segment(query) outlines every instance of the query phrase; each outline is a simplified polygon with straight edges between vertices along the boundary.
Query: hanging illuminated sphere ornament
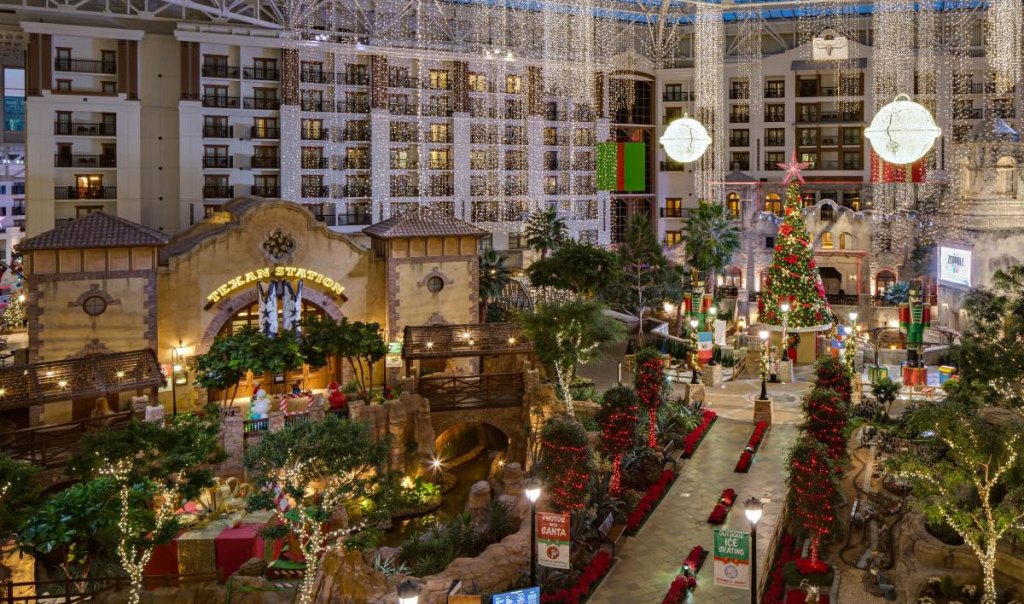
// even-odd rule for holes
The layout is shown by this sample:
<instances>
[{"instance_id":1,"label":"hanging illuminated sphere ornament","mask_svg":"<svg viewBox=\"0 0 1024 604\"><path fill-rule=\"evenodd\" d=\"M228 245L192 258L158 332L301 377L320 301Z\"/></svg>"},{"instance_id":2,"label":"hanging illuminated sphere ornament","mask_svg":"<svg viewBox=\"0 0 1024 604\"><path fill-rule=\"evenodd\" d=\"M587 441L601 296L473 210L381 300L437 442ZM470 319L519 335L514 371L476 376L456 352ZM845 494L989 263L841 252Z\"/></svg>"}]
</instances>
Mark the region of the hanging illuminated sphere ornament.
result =
<instances>
[{"instance_id":1,"label":"hanging illuminated sphere ornament","mask_svg":"<svg viewBox=\"0 0 1024 604\"><path fill-rule=\"evenodd\" d=\"M669 157L676 162L689 163L697 160L703 155L712 141L707 131L701 123L685 115L670 124L660 139L661 143Z\"/></svg>"},{"instance_id":2,"label":"hanging illuminated sphere ornament","mask_svg":"<svg viewBox=\"0 0 1024 604\"><path fill-rule=\"evenodd\" d=\"M864 132L878 156L886 162L898 165L910 164L922 158L931 148L941 133L932 116L925 107L913 101L905 94L900 94L890 103L881 108L874 117L870 125Z\"/></svg>"}]
</instances>

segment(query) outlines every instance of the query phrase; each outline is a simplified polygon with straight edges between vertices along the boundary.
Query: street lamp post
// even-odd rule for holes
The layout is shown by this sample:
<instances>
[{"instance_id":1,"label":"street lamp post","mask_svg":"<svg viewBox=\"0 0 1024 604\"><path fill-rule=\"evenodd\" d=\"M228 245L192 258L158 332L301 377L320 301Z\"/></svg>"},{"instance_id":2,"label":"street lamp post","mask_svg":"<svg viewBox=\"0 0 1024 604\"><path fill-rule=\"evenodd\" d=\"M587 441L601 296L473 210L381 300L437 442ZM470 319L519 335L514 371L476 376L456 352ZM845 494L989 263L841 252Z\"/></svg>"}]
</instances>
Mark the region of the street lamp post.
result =
<instances>
[{"instance_id":1,"label":"street lamp post","mask_svg":"<svg viewBox=\"0 0 1024 604\"><path fill-rule=\"evenodd\" d=\"M697 373L698 357L698 349L699 343L697 329L698 321L695 317L690 320L691 334L690 338L691 342L691 365L692 371L691 384L698 384L699 382Z\"/></svg>"},{"instance_id":2,"label":"street lamp post","mask_svg":"<svg viewBox=\"0 0 1024 604\"><path fill-rule=\"evenodd\" d=\"M848 364L851 374L855 374L856 334L858 313L852 310L849 314L850 324L849 331L847 335L846 344L847 349L845 350Z\"/></svg>"},{"instance_id":3,"label":"street lamp post","mask_svg":"<svg viewBox=\"0 0 1024 604\"><path fill-rule=\"evenodd\" d=\"M714 326L717 314L717 306L711 306L708 311L711 318L711 325L709 329L712 333L712 356L708 364L709 366L713 366L717 364L714 357L714 340L715 326Z\"/></svg>"},{"instance_id":4,"label":"street lamp post","mask_svg":"<svg viewBox=\"0 0 1024 604\"><path fill-rule=\"evenodd\" d=\"M780 306L780 310L782 314L783 322L782 329L783 327L782 338L782 350L781 361L788 361L788 334L787 330L788 324L788 314L791 308L789 302L783 302Z\"/></svg>"},{"instance_id":5,"label":"street lamp post","mask_svg":"<svg viewBox=\"0 0 1024 604\"><path fill-rule=\"evenodd\" d=\"M400 582L397 588L398 600L399 604L418 604L420 592L422 587L420 583L408 578Z\"/></svg>"},{"instance_id":6,"label":"street lamp post","mask_svg":"<svg viewBox=\"0 0 1024 604\"><path fill-rule=\"evenodd\" d=\"M761 342L761 347L760 366L759 370L761 381L761 391L759 397L760 400L767 400L768 398L766 387L766 382L768 375L768 342L769 334L768 330L760 330L759 335Z\"/></svg>"},{"instance_id":7,"label":"street lamp post","mask_svg":"<svg viewBox=\"0 0 1024 604\"><path fill-rule=\"evenodd\" d=\"M763 514L763 502L758 498L752 497L745 502L745 515L751 527L751 549L750 553L751 567L751 604L757 604L757 545L756 536L757 525Z\"/></svg>"},{"instance_id":8,"label":"street lamp post","mask_svg":"<svg viewBox=\"0 0 1024 604\"><path fill-rule=\"evenodd\" d=\"M526 480L524 484L524 491L530 502L531 531L530 546L530 586L537 586L537 556L536 533L536 520L535 505L541 494L541 483L539 479L532 477Z\"/></svg>"}]
</instances>

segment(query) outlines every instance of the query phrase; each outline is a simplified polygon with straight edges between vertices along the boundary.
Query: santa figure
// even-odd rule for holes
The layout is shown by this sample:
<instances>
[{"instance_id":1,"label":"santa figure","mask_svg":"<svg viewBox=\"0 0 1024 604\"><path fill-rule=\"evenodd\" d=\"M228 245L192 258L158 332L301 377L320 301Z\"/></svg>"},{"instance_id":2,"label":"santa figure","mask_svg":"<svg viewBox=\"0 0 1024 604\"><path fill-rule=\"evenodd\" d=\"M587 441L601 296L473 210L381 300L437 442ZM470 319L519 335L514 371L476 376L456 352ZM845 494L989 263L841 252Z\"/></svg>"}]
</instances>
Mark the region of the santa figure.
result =
<instances>
[{"instance_id":1,"label":"santa figure","mask_svg":"<svg viewBox=\"0 0 1024 604\"><path fill-rule=\"evenodd\" d=\"M344 409L347 405L347 400L345 395L341 390L341 385L335 381L332 381L328 386L328 401L331 409Z\"/></svg>"}]
</instances>

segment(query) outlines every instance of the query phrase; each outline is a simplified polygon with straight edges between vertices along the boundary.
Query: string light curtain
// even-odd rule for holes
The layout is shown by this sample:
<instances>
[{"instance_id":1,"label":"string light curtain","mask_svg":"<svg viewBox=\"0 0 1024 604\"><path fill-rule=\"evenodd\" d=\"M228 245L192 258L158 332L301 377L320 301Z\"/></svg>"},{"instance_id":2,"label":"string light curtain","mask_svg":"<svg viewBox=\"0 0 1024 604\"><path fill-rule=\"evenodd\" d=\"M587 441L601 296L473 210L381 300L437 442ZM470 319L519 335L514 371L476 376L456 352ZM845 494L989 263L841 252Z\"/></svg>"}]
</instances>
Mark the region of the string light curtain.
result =
<instances>
[{"instance_id":1,"label":"string light curtain","mask_svg":"<svg viewBox=\"0 0 1024 604\"><path fill-rule=\"evenodd\" d=\"M695 189L699 198L719 203L725 169L725 133L723 108L724 90L724 49L725 36L723 15L716 6L701 3L697 8L694 27L695 105L696 117L706 128L712 139L711 145L700 161L695 174Z\"/></svg>"},{"instance_id":2,"label":"string light curtain","mask_svg":"<svg viewBox=\"0 0 1024 604\"><path fill-rule=\"evenodd\" d=\"M747 82L745 96L749 104L749 114L756 117L762 115L763 109L764 86L763 79L763 59L762 38L764 34L764 23L758 11L748 11L741 14L737 45L737 57L740 63L739 68L740 79Z\"/></svg>"},{"instance_id":3,"label":"string light curtain","mask_svg":"<svg viewBox=\"0 0 1024 604\"><path fill-rule=\"evenodd\" d=\"M1022 10L1021 0L992 0L986 15L985 24L987 43L986 53L990 69L994 72L996 92L1000 94L1011 91L1021 78Z\"/></svg>"}]
</instances>

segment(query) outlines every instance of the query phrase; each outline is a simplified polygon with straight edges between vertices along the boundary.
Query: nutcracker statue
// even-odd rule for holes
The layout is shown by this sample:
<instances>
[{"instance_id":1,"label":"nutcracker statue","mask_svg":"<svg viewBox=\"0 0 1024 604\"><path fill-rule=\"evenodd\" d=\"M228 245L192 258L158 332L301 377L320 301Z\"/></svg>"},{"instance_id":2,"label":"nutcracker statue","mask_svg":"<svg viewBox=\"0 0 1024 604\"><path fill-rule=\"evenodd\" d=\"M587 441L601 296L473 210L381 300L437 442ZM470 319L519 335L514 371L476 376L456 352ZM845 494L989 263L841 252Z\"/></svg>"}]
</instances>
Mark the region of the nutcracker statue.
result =
<instances>
[{"instance_id":1,"label":"nutcracker statue","mask_svg":"<svg viewBox=\"0 0 1024 604\"><path fill-rule=\"evenodd\" d=\"M712 319L710 315L710 309L714 306L712 294L704 293L702 288L695 288L692 293L685 293L683 296L683 310L686 315L690 317L698 320L698 330L703 331L709 331L713 330Z\"/></svg>"},{"instance_id":2,"label":"nutcracker statue","mask_svg":"<svg viewBox=\"0 0 1024 604\"><path fill-rule=\"evenodd\" d=\"M924 303L920 281L914 281L911 286L907 303L901 304L899 308L899 320L901 329L906 333L907 361L904 371L904 384L911 386L925 384L925 367L923 361L924 332L930 325L930 307Z\"/></svg>"}]
</instances>

